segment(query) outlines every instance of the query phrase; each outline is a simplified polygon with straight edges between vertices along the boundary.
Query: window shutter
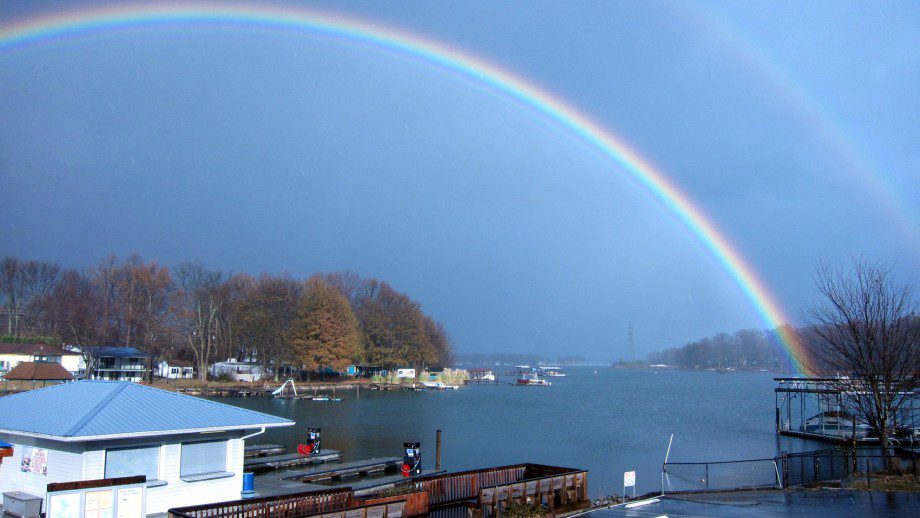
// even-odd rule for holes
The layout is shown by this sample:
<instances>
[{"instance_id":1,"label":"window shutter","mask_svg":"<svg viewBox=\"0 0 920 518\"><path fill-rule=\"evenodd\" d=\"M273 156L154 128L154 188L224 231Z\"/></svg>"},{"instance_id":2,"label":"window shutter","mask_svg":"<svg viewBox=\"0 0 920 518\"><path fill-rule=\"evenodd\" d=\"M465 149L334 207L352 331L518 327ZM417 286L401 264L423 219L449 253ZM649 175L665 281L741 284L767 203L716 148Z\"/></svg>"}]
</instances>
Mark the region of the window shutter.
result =
<instances>
[{"instance_id":1,"label":"window shutter","mask_svg":"<svg viewBox=\"0 0 920 518\"><path fill-rule=\"evenodd\" d=\"M105 459L105 478L112 478L145 475L148 481L159 479L159 455L160 449L157 445L151 447L116 449L106 450Z\"/></svg>"},{"instance_id":2,"label":"window shutter","mask_svg":"<svg viewBox=\"0 0 920 518\"><path fill-rule=\"evenodd\" d=\"M184 477L194 475L226 471L226 455L227 445L226 441L214 441L210 442L182 443L181 448L180 476Z\"/></svg>"}]
</instances>

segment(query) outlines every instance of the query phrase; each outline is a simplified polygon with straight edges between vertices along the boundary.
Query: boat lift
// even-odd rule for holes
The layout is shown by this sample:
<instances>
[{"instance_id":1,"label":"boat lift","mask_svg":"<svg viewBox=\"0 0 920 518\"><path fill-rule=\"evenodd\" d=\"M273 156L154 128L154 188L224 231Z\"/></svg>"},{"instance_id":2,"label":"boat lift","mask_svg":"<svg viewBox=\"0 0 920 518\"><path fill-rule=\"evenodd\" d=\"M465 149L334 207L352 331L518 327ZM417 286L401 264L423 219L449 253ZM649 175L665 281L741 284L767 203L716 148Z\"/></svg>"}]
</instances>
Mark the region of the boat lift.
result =
<instances>
[{"instance_id":1,"label":"boat lift","mask_svg":"<svg viewBox=\"0 0 920 518\"><path fill-rule=\"evenodd\" d=\"M775 389L775 428L777 434L825 441L850 443L854 440L859 443L871 443L879 441L877 437L872 437L867 425L859 421L852 403L852 399L862 393L856 390L848 391L840 388L840 378L826 378L784 377L773 379L778 383ZM920 429L920 417L916 403L920 393L905 394L910 397L909 404L904 406L894 420L902 434L891 438L896 443L905 440L914 443Z\"/></svg>"}]
</instances>

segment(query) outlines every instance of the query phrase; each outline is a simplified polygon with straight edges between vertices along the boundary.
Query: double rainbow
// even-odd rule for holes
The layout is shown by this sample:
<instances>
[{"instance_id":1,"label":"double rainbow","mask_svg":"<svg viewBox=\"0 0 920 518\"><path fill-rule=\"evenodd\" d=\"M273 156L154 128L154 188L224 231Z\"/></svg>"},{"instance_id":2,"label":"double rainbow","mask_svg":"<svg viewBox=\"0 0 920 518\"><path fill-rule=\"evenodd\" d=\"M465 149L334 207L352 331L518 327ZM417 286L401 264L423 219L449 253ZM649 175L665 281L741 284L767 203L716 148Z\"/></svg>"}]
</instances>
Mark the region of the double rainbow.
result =
<instances>
[{"instance_id":1,"label":"double rainbow","mask_svg":"<svg viewBox=\"0 0 920 518\"><path fill-rule=\"evenodd\" d=\"M510 71L485 60L426 37L337 14L300 9L292 10L260 5L226 6L207 4L187 4L177 5L144 4L121 7L83 9L0 24L0 52L39 42L120 29L156 26L242 26L285 31L298 31L362 44L447 70L461 77L473 79L534 110L577 135L641 184L685 225L709 250L744 293L767 326L778 330L781 341L797 370L805 373L808 355L791 329L783 324L790 321L779 304L741 255L701 210L651 163L629 147L623 139L606 129L569 103Z\"/></svg>"}]
</instances>

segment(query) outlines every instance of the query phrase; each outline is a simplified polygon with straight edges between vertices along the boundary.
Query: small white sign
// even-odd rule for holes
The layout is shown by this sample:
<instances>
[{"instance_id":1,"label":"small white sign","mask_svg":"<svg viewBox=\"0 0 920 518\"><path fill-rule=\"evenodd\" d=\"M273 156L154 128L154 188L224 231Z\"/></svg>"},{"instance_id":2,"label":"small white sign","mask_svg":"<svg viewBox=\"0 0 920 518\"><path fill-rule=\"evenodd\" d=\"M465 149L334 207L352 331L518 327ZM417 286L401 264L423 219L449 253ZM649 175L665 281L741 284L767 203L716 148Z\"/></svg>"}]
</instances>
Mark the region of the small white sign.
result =
<instances>
[{"instance_id":1,"label":"small white sign","mask_svg":"<svg viewBox=\"0 0 920 518\"><path fill-rule=\"evenodd\" d=\"M628 471L624 473L624 487L634 487L635 485L636 475L636 471Z\"/></svg>"},{"instance_id":2,"label":"small white sign","mask_svg":"<svg viewBox=\"0 0 920 518\"><path fill-rule=\"evenodd\" d=\"M143 518L145 514L144 509L144 498L145 496L143 487L118 488L117 514L117 518Z\"/></svg>"}]
</instances>

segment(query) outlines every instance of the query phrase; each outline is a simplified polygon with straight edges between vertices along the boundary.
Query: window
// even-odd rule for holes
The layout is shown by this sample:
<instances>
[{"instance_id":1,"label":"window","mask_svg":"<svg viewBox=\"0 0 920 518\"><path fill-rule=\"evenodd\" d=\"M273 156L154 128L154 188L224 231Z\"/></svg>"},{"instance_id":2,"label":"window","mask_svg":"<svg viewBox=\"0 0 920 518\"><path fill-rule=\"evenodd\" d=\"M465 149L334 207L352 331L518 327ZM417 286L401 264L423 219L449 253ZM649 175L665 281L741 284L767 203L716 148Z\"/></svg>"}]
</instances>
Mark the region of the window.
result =
<instances>
[{"instance_id":1,"label":"window","mask_svg":"<svg viewBox=\"0 0 920 518\"><path fill-rule=\"evenodd\" d=\"M184 478L207 474L222 473L226 471L226 459L227 441L212 441L208 442L182 443L181 447L180 477Z\"/></svg>"},{"instance_id":2,"label":"window","mask_svg":"<svg viewBox=\"0 0 920 518\"><path fill-rule=\"evenodd\" d=\"M147 447L114 449L105 450L105 477L110 478L145 475L148 481L157 480L159 476L159 468L160 446L148 446Z\"/></svg>"}]
</instances>

